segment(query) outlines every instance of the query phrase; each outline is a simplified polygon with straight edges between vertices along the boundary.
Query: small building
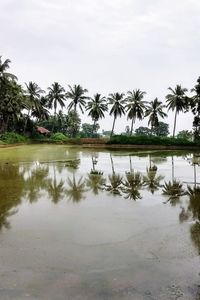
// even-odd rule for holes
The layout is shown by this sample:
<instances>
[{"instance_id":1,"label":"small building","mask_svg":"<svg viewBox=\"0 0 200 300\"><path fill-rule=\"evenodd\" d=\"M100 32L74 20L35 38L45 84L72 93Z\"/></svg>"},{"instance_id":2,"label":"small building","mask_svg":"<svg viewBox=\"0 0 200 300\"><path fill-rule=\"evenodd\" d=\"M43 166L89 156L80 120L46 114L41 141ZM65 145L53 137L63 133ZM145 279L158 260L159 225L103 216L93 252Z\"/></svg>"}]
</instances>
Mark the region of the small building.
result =
<instances>
[{"instance_id":1,"label":"small building","mask_svg":"<svg viewBox=\"0 0 200 300\"><path fill-rule=\"evenodd\" d=\"M46 135L50 133L50 131L49 130L45 128L40 126L36 126L36 131L40 133L41 134Z\"/></svg>"}]
</instances>

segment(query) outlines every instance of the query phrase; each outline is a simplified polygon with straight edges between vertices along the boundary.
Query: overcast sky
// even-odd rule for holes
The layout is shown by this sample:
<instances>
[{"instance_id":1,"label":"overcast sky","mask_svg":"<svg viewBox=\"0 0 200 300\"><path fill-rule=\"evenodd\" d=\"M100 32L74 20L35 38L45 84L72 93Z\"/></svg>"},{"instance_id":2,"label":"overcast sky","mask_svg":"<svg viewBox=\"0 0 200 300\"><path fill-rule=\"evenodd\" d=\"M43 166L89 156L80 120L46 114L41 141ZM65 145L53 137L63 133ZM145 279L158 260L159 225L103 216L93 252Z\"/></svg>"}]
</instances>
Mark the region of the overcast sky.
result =
<instances>
[{"instance_id":1,"label":"overcast sky","mask_svg":"<svg viewBox=\"0 0 200 300\"><path fill-rule=\"evenodd\" d=\"M164 102L168 87L179 84L191 90L200 74L200 0L0 0L0 55L12 60L11 69L18 77L20 83L36 81L44 90L56 80L66 88L68 84L80 84L89 90L90 95L99 92L106 96L112 92L124 92L138 88L147 92L146 100L150 101L157 97ZM177 131L192 128L192 117L179 114L177 122ZM125 116L122 120L116 120L116 131L124 131L127 122ZM108 118L101 123L101 129L111 129L111 118ZM173 119L171 111L166 122L170 123L170 129L172 129ZM83 121L91 121L84 115ZM137 122L135 126L136 128L142 124Z\"/></svg>"}]
</instances>

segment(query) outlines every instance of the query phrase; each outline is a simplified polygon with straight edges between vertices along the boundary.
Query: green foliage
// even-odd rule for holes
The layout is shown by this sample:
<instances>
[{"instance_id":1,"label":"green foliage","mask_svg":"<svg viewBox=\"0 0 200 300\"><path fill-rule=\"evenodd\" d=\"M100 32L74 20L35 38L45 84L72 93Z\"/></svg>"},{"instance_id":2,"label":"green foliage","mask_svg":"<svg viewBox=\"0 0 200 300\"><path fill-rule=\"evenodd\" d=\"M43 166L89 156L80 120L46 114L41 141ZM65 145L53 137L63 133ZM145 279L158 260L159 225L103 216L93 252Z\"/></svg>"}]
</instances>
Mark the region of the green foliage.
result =
<instances>
[{"instance_id":1,"label":"green foliage","mask_svg":"<svg viewBox=\"0 0 200 300\"><path fill-rule=\"evenodd\" d=\"M66 133L69 137L73 137L73 138L77 136L79 132L80 128L81 120L78 114L75 110L69 112L66 118Z\"/></svg>"},{"instance_id":2,"label":"green foliage","mask_svg":"<svg viewBox=\"0 0 200 300\"><path fill-rule=\"evenodd\" d=\"M187 130L183 130L179 132L176 137L179 138L185 139L191 141L193 137L192 131Z\"/></svg>"},{"instance_id":3,"label":"green foliage","mask_svg":"<svg viewBox=\"0 0 200 300\"><path fill-rule=\"evenodd\" d=\"M6 132L1 135L0 136L0 140L6 143L6 144L21 143L26 142L27 140L27 138L19 134L12 132Z\"/></svg>"},{"instance_id":4,"label":"green foliage","mask_svg":"<svg viewBox=\"0 0 200 300\"><path fill-rule=\"evenodd\" d=\"M96 133L94 132L97 132L99 128L99 124L97 123L94 125L87 123L83 123L82 126L82 131L80 132L80 136L84 138L98 137L99 135Z\"/></svg>"},{"instance_id":5,"label":"green foliage","mask_svg":"<svg viewBox=\"0 0 200 300\"><path fill-rule=\"evenodd\" d=\"M111 144L121 144L140 145L153 145L176 146L181 146L179 145L186 146L194 146L199 144L189 141L185 139L181 139L166 137L146 136L134 136L130 137L122 135L115 135L106 143Z\"/></svg>"},{"instance_id":6,"label":"green foliage","mask_svg":"<svg viewBox=\"0 0 200 300\"><path fill-rule=\"evenodd\" d=\"M58 141L63 142L68 140L68 138L62 133L58 133L60 132L56 133L55 133L51 135L50 140L54 141Z\"/></svg>"}]
</instances>

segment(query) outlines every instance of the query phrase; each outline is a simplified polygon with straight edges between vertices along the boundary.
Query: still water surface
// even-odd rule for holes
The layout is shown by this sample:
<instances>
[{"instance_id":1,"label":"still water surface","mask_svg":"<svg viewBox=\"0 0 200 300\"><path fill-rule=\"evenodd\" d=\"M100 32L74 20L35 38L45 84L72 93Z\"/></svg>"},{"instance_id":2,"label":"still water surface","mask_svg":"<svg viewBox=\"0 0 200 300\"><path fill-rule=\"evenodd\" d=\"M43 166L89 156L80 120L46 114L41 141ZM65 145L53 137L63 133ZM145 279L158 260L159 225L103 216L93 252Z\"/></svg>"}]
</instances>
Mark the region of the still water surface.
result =
<instances>
[{"instance_id":1,"label":"still water surface","mask_svg":"<svg viewBox=\"0 0 200 300\"><path fill-rule=\"evenodd\" d=\"M112 299L139 300L200 299L199 279L200 265L199 257L200 251L200 179L199 168L200 158L198 153L170 152L105 151L89 150L76 147L35 145L0 149L0 299L57 299L89 300Z\"/></svg>"}]
</instances>

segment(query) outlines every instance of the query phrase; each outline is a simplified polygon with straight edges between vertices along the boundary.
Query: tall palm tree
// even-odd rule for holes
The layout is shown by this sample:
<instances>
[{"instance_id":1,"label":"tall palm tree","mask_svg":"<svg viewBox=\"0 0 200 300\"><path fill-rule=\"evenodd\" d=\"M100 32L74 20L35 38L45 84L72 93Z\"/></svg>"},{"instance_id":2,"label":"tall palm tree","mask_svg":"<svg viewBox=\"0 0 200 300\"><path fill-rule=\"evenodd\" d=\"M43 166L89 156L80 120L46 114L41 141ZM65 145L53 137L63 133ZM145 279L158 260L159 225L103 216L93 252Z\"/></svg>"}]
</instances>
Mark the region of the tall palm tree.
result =
<instances>
[{"instance_id":1,"label":"tall palm tree","mask_svg":"<svg viewBox=\"0 0 200 300\"><path fill-rule=\"evenodd\" d=\"M9 66L11 62L9 59L6 59L3 63L2 58L2 56L0 56L0 79L6 79L17 80L17 77L14 75L8 72L7 73L7 68L8 70L10 66Z\"/></svg>"},{"instance_id":2,"label":"tall palm tree","mask_svg":"<svg viewBox=\"0 0 200 300\"><path fill-rule=\"evenodd\" d=\"M52 87L48 87L49 94L48 92L47 98L49 102L49 107L52 108L53 106L54 110L54 116L56 116L58 104L62 109L65 105L64 100L65 102L65 90L58 82L54 82L51 86Z\"/></svg>"},{"instance_id":3,"label":"tall palm tree","mask_svg":"<svg viewBox=\"0 0 200 300\"><path fill-rule=\"evenodd\" d=\"M187 99L185 94L187 91L187 89L186 88L182 88L181 85L176 85L175 89L170 88L172 87L167 88L172 92L166 96L166 99L168 110L172 110L173 111L175 110L174 125L173 134L173 138L175 135L176 123L177 115L178 113L187 109Z\"/></svg>"},{"instance_id":4,"label":"tall palm tree","mask_svg":"<svg viewBox=\"0 0 200 300\"><path fill-rule=\"evenodd\" d=\"M143 92L138 89L135 90L127 92L128 96L126 99L127 103L128 102L125 107L126 111L128 112L127 119L129 119L131 120L131 124L130 135L132 135L133 129L133 125L136 119L142 120L144 115L145 104L146 102L142 100L146 92Z\"/></svg>"},{"instance_id":5,"label":"tall palm tree","mask_svg":"<svg viewBox=\"0 0 200 300\"><path fill-rule=\"evenodd\" d=\"M24 133L25 133L27 125L28 120L30 117L31 112L32 112L35 110L39 110L41 107L40 97L43 92L44 94L44 91L35 83L31 81L27 84L24 85L26 85L25 96L25 101L24 105L28 112L27 117L25 121L24 129Z\"/></svg>"},{"instance_id":6,"label":"tall palm tree","mask_svg":"<svg viewBox=\"0 0 200 300\"><path fill-rule=\"evenodd\" d=\"M165 108L165 105L162 104L162 102L158 101L158 98L155 98L154 100L149 103L151 104L147 106L147 109L145 113L145 117L149 116L148 126L149 125L151 125L151 130L152 130L156 127L158 127L159 123L159 117L163 118L168 115L162 110Z\"/></svg>"},{"instance_id":7,"label":"tall palm tree","mask_svg":"<svg viewBox=\"0 0 200 300\"><path fill-rule=\"evenodd\" d=\"M88 91L89 90L85 89L79 85L74 85L72 88L69 84L69 90L66 94L66 98L71 99L71 101L69 105L68 106L69 111L71 110L75 110L73 111L77 112L77 106L79 107L82 113L83 113L83 107L85 107L86 101L89 98L84 94L88 92Z\"/></svg>"},{"instance_id":8,"label":"tall palm tree","mask_svg":"<svg viewBox=\"0 0 200 300\"><path fill-rule=\"evenodd\" d=\"M111 136L113 135L116 118L119 116L120 118L124 113L125 115L125 110L123 105L125 102L123 98L124 96L124 94L122 92L121 94L117 92L118 93L110 94L109 95L108 99L109 103L108 104L112 105L110 112L110 115L114 115L113 125L112 127Z\"/></svg>"},{"instance_id":9,"label":"tall palm tree","mask_svg":"<svg viewBox=\"0 0 200 300\"><path fill-rule=\"evenodd\" d=\"M86 110L90 110L89 111L88 115L91 116L92 119L94 123L93 124L93 133L94 133L96 125L99 119L104 118L104 114L108 109L106 102L106 98L101 96L101 94L96 93L92 99L91 97L86 107Z\"/></svg>"}]
</instances>

